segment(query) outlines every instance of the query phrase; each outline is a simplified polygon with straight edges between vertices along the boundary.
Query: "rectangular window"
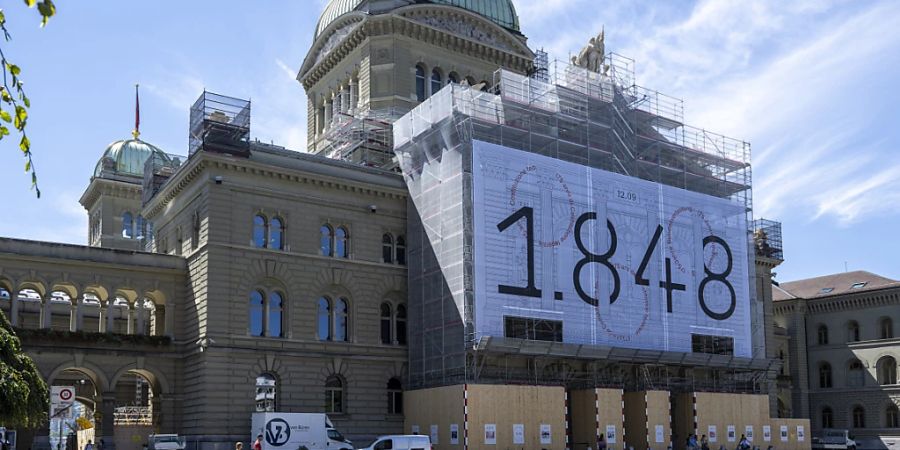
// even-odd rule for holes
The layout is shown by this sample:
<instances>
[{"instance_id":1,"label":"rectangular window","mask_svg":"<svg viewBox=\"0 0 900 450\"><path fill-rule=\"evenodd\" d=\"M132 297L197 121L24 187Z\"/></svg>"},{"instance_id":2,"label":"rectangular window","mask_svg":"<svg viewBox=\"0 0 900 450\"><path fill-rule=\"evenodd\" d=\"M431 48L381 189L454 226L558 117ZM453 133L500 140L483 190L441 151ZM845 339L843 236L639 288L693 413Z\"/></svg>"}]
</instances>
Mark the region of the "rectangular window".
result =
<instances>
[{"instance_id":1,"label":"rectangular window","mask_svg":"<svg viewBox=\"0 0 900 450\"><path fill-rule=\"evenodd\" d=\"M718 336L692 334L692 352L697 353L701 353L733 356L734 352L734 338Z\"/></svg>"},{"instance_id":2,"label":"rectangular window","mask_svg":"<svg viewBox=\"0 0 900 450\"><path fill-rule=\"evenodd\" d=\"M505 319L505 336L511 338L555 342L563 342L563 325L561 321L538 319L515 317L507 316Z\"/></svg>"}]
</instances>

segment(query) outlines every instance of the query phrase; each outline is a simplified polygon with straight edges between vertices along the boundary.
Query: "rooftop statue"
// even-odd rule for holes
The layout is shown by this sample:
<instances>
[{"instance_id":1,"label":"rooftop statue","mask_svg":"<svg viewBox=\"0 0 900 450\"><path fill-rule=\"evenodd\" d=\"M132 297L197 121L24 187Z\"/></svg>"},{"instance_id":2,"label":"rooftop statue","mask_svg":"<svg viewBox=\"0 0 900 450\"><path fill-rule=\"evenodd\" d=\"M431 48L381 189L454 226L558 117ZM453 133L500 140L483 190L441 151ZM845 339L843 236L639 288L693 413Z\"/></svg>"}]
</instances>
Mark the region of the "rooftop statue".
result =
<instances>
[{"instance_id":1,"label":"rooftop statue","mask_svg":"<svg viewBox=\"0 0 900 450\"><path fill-rule=\"evenodd\" d=\"M572 58L572 63L577 66L582 67L590 71L606 75L610 67L604 64L605 58L605 29L603 29L599 35L590 39L588 43L581 51L578 56Z\"/></svg>"}]
</instances>

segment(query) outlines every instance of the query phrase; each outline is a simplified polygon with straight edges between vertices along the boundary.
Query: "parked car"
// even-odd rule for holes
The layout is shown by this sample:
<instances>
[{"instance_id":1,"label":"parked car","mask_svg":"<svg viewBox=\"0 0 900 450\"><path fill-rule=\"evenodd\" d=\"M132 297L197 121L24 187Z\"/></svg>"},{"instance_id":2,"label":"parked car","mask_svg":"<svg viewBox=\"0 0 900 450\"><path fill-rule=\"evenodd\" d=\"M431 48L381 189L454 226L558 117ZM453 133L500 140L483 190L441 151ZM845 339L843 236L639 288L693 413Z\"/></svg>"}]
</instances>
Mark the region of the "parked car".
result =
<instances>
[{"instance_id":1,"label":"parked car","mask_svg":"<svg viewBox=\"0 0 900 450\"><path fill-rule=\"evenodd\" d=\"M825 429L821 437L813 439L811 447L815 450L857 450L857 444L849 434L849 431L845 429Z\"/></svg>"},{"instance_id":2,"label":"parked car","mask_svg":"<svg viewBox=\"0 0 900 450\"><path fill-rule=\"evenodd\" d=\"M359 450L432 450L432 445L428 436L420 435L388 435L378 437L371 445Z\"/></svg>"}]
</instances>

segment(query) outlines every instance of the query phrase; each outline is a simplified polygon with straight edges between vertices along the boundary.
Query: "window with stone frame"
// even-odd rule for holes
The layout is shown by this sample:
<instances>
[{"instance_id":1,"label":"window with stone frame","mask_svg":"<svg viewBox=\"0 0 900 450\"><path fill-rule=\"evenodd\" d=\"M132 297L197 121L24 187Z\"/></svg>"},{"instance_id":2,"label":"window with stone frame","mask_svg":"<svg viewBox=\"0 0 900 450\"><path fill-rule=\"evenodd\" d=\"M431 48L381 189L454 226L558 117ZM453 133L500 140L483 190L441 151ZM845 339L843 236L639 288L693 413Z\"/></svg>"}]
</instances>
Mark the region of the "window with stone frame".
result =
<instances>
[{"instance_id":1,"label":"window with stone frame","mask_svg":"<svg viewBox=\"0 0 900 450\"><path fill-rule=\"evenodd\" d=\"M829 343L828 328L824 325L820 325L817 330L817 341L819 345L826 345Z\"/></svg>"},{"instance_id":2,"label":"window with stone frame","mask_svg":"<svg viewBox=\"0 0 900 450\"><path fill-rule=\"evenodd\" d=\"M821 414L821 420L822 428L833 428L833 412L831 408L826 406L822 409Z\"/></svg>"},{"instance_id":3,"label":"window with stone frame","mask_svg":"<svg viewBox=\"0 0 900 450\"><path fill-rule=\"evenodd\" d=\"M421 64L417 64L415 70L415 86L416 100L419 102L424 102L427 98L427 87L426 72L424 66Z\"/></svg>"},{"instance_id":4,"label":"window with stone frame","mask_svg":"<svg viewBox=\"0 0 900 450\"><path fill-rule=\"evenodd\" d=\"M394 240L393 236L389 233L384 233L382 237L382 262L387 263L394 263Z\"/></svg>"},{"instance_id":5,"label":"window with stone frame","mask_svg":"<svg viewBox=\"0 0 900 450\"><path fill-rule=\"evenodd\" d=\"M847 342L857 342L861 340L860 332L860 328L858 322L854 320L849 322L847 327L847 331L848 335L847 338Z\"/></svg>"},{"instance_id":6,"label":"window with stone frame","mask_svg":"<svg viewBox=\"0 0 900 450\"><path fill-rule=\"evenodd\" d=\"M891 318L885 317L880 320L880 339L891 339L894 337L893 328L893 323Z\"/></svg>"},{"instance_id":7,"label":"window with stone frame","mask_svg":"<svg viewBox=\"0 0 900 450\"><path fill-rule=\"evenodd\" d=\"M852 420L853 428L865 428L866 426L865 416L865 412L862 406L855 406L852 410Z\"/></svg>"},{"instance_id":8,"label":"window with stone frame","mask_svg":"<svg viewBox=\"0 0 900 450\"><path fill-rule=\"evenodd\" d=\"M276 377L270 373L262 373L256 379L256 386L255 396L256 412L273 412L277 411L276 395L277 384Z\"/></svg>"},{"instance_id":9,"label":"window with stone frame","mask_svg":"<svg viewBox=\"0 0 900 450\"><path fill-rule=\"evenodd\" d=\"M848 371L847 384L848 387L860 387L864 386L865 382L865 370L863 365L860 360L856 359L851 362L848 367Z\"/></svg>"},{"instance_id":10,"label":"window with stone frame","mask_svg":"<svg viewBox=\"0 0 900 450\"><path fill-rule=\"evenodd\" d=\"M344 383L339 377L332 375L326 380L325 387L325 413L329 413L333 414L346 412L345 398L344 393Z\"/></svg>"},{"instance_id":11,"label":"window with stone frame","mask_svg":"<svg viewBox=\"0 0 900 450\"><path fill-rule=\"evenodd\" d=\"M389 345L393 343L392 322L392 318L393 314L391 304L387 302L383 302L380 307L380 329L381 343L384 344Z\"/></svg>"},{"instance_id":12,"label":"window with stone frame","mask_svg":"<svg viewBox=\"0 0 900 450\"><path fill-rule=\"evenodd\" d=\"M387 414L403 414L403 396L402 385L399 379L395 378L391 378L387 383L388 407Z\"/></svg>"},{"instance_id":13,"label":"window with stone frame","mask_svg":"<svg viewBox=\"0 0 900 450\"><path fill-rule=\"evenodd\" d=\"M819 368L819 387L824 389L825 388L832 388L832 372L831 365L827 363L820 363Z\"/></svg>"},{"instance_id":14,"label":"window with stone frame","mask_svg":"<svg viewBox=\"0 0 900 450\"><path fill-rule=\"evenodd\" d=\"M878 360L876 367L878 374L878 380L880 385L893 385L897 384L897 364L896 359L890 356L885 356Z\"/></svg>"},{"instance_id":15,"label":"window with stone frame","mask_svg":"<svg viewBox=\"0 0 900 450\"><path fill-rule=\"evenodd\" d=\"M885 414L885 428L900 428L900 411L898 411L898 406L895 404L890 404L886 407Z\"/></svg>"}]
</instances>

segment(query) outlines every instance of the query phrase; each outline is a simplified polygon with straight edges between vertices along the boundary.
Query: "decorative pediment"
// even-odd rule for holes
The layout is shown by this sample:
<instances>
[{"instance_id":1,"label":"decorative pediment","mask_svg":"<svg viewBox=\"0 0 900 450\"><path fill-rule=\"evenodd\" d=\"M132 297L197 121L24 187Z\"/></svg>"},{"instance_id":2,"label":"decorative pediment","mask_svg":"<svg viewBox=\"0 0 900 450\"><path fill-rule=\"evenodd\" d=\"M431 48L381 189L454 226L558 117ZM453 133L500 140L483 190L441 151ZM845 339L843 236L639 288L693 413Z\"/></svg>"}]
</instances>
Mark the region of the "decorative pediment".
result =
<instances>
[{"instance_id":1,"label":"decorative pediment","mask_svg":"<svg viewBox=\"0 0 900 450\"><path fill-rule=\"evenodd\" d=\"M499 37L493 32L482 25L458 16L454 16L442 14L438 15L421 12L407 15L409 18L419 23L469 39L507 51L516 51L509 44Z\"/></svg>"},{"instance_id":2,"label":"decorative pediment","mask_svg":"<svg viewBox=\"0 0 900 450\"><path fill-rule=\"evenodd\" d=\"M351 22L335 30L322 45L317 51L313 60L313 65L318 64L327 56L345 39L358 27L363 23L361 22Z\"/></svg>"}]
</instances>

